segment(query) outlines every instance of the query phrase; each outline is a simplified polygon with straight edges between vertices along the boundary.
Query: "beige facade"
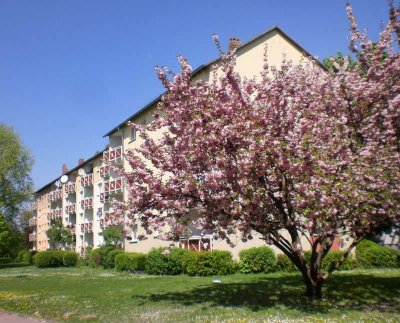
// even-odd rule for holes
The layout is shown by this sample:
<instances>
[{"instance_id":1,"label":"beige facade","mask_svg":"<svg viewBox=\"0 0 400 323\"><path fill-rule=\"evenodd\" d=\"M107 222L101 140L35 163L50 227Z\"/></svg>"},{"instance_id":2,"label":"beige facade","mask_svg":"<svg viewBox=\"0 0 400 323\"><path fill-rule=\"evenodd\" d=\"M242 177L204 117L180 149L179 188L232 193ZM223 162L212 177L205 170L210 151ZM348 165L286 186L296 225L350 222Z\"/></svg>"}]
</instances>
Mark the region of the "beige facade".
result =
<instances>
[{"instance_id":1,"label":"beige facade","mask_svg":"<svg viewBox=\"0 0 400 323\"><path fill-rule=\"evenodd\" d=\"M126 200L127 196L122 187L116 191L107 190L106 186L118 180L117 176L113 173L104 175L105 162L118 163L129 171L129 165L122 155L125 150L139 147L142 142L135 129L131 128L127 123L147 124L152 121L152 115L160 98L159 97L138 112L106 134L109 139L109 148L101 154L96 155L84 164L77 167L67 174L75 185L76 192L72 194L66 194L64 184L60 201L49 202L45 197L55 190L55 181L37 192L37 227L37 250L43 250L49 248L47 237L45 233L49 226L49 222L46 215L56 209L61 208L63 221L65 225L75 226L73 230L76 236L76 243L75 248L77 252L84 253L86 248L99 246L103 243L102 234L104 220L111 207L104 199L105 192L118 194ZM267 48L269 66L279 66L284 58L291 60L295 63L304 63L322 66L320 62L310 59L310 54L278 28L275 27L237 48L237 59L236 70L241 76L249 78L258 77L263 68L265 48ZM179 243L174 244L183 247L197 249L209 249L230 250L237 259L240 250L266 244L256 233L253 240L243 243L240 234L232 235L231 239L235 246L233 248L224 241L214 240L211 235L205 234L192 230L189 238L182 239ZM132 236L124 242L124 248L128 251L147 252L154 247L171 245L172 241L162 241L151 236L143 241L138 241L137 236L145 233L141 226L134 228ZM219 64L218 59L194 71L194 79L210 80L214 66ZM77 173L80 168L85 169L85 174L92 174L92 183L88 185L82 185L82 177ZM76 204L75 213L70 212L66 213L66 205ZM81 206L82 201L92 198L92 207ZM161 137L161 131L151 133L152 138L157 139ZM115 153L121 153L119 157L115 158Z\"/></svg>"}]
</instances>

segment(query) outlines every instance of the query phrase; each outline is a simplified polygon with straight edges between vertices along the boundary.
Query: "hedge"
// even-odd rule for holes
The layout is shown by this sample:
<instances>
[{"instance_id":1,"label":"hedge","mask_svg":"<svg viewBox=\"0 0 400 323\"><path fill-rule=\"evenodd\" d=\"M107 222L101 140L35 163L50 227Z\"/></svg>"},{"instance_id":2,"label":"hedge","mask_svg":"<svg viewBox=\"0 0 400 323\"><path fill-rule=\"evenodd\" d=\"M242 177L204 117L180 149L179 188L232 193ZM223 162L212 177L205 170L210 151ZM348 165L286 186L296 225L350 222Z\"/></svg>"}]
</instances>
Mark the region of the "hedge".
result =
<instances>
[{"instance_id":1,"label":"hedge","mask_svg":"<svg viewBox=\"0 0 400 323\"><path fill-rule=\"evenodd\" d=\"M106 250L108 251L103 254L103 268L107 269L116 267L115 266L115 258L118 254L122 254L124 251L120 249L115 249L113 250Z\"/></svg>"},{"instance_id":2,"label":"hedge","mask_svg":"<svg viewBox=\"0 0 400 323\"><path fill-rule=\"evenodd\" d=\"M34 251L23 250L19 252L17 257L16 260L18 262L27 263L32 264L33 263L33 259L31 258L38 252Z\"/></svg>"},{"instance_id":3,"label":"hedge","mask_svg":"<svg viewBox=\"0 0 400 323\"><path fill-rule=\"evenodd\" d=\"M148 274L153 275L178 275L183 273L183 258L189 251L184 249L176 248L165 248L164 247L152 249L147 255L146 264L145 269Z\"/></svg>"},{"instance_id":4,"label":"hedge","mask_svg":"<svg viewBox=\"0 0 400 323\"><path fill-rule=\"evenodd\" d=\"M294 272L298 270L296 266L294 264L289 258L286 254L278 254L277 257L276 266L276 270L279 271L290 272Z\"/></svg>"},{"instance_id":5,"label":"hedge","mask_svg":"<svg viewBox=\"0 0 400 323\"><path fill-rule=\"evenodd\" d=\"M341 251L330 251L324 258L322 261L321 268L323 271L327 271L334 262L338 261L343 254L345 252ZM350 253L346 259L338 270L349 270L353 269L353 263L352 256ZM310 264L311 256L311 251L305 251L304 254L305 260L307 264Z\"/></svg>"},{"instance_id":6,"label":"hedge","mask_svg":"<svg viewBox=\"0 0 400 323\"><path fill-rule=\"evenodd\" d=\"M99 248L94 248L96 249L92 249L89 256L88 265L91 267L98 267L102 265L102 255L101 251L103 251Z\"/></svg>"},{"instance_id":7,"label":"hedge","mask_svg":"<svg viewBox=\"0 0 400 323\"><path fill-rule=\"evenodd\" d=\"M245 273L258 273L262 272L267 273L275 271L276 267L276 258L274 253L272 249L266 246L256 247L244 250L239 253L240 259L239 265L240 269L240 272Z\"/></svg>"},{"instance_id":8,"label":"hedge","mask_svg":"<svg viewBox=\"0 0 400 323\"><path fill-rule=\"evenodd\" d=\"M231 274L237 271L238 267L237 263L232 260L232 254L228 251L220 251L216 250L214 251L205 251L197 252L191 251L186 254L183 261L184 263L184 270L188 275L193 276L203 276L222 275L226 275Z\"/></svg>"},{"instance_id":9,"label":"hedge","mask_svg":"<svg viewBox=\"0 0 400 323\"><path fill-rule=\"evenodd\" d=\"M121 253L115 256L115 269L118 271L143 271L145 270L146 262L146 255L141 253Z\"/></svg>"},{"instance_id":10,"label":"hedge","mask_svg":"<svg viewBox=\"0 0 400 323\"><path fill-rule=\"evenodd\" d=\"M75 252L67 251L51 250L36 253L33 257L33 264L39 268L52 267L72 267L77 265L78 260L78 256Z\"/></svg>"},{"instance_id":11,"label":"hedge","mask_svg":"<svg viewBox=\"0 0 400 323\"><path fill-rule=\"evenodd\" d=\"M0 257L0 264L7 264L11 263L11 258L7 257Z\"/></svg>"},{"instance_id":12,"label":"hedge","mask_svg":"<svg viewBox=\"0 0 400 323\"><path fill-rule=\"evenodd\" d=\"M398 251L387 247L382 246L374 242L367 240L362 240L356 248L356 255L357 265L362 268L393 268L398 267Z\"/></svg>"}]
</instances>

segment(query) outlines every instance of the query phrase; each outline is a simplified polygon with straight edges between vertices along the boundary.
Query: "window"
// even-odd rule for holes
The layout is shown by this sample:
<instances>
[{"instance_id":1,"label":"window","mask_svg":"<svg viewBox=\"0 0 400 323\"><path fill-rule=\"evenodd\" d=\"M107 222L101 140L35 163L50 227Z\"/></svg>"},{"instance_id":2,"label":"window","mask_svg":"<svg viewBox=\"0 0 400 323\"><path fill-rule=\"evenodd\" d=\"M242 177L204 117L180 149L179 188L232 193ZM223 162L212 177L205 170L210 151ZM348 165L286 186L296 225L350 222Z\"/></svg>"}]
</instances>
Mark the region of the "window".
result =
<instances>
[{"instance_id":1,"label":"window","mask_svg":"<svg viewBox=\"0 0 400 323\"><path fill-rule=\"evenodd\" d=\"M136 140L136 128L131 128L130 131L130 136L131 142Z\"/></svg>"},{"instance_id":2,"label":"window","mask_svg":"<svg viewBox=\"0 0 400 323\"><path fill-rule=\"evenodd\" d=\"M139 225L135 224L131 226L131 235L128 239L130 244L131 243L137 243L138 241L138 226Z\"/></svg>"}]
</instances>

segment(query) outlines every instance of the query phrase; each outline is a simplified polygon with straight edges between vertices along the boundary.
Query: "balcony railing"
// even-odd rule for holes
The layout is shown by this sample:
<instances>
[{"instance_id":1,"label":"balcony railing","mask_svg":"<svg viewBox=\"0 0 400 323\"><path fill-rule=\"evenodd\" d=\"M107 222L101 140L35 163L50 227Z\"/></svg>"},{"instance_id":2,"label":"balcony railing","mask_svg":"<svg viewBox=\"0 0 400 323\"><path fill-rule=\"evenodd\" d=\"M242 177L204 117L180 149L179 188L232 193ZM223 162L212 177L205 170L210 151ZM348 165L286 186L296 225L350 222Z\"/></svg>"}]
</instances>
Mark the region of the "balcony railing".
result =
<instances>
[{"instance_id":1,"label":"balcony railing","mask_svg":"<svg viewBox=\"0 0 400 323\"><path fill-rule=\"evenodd\" d=\"M37 237L35 233L31 233L30 235L29 233L29 240L30 242L35 241L36 241Z\"/></svg>"},{"instance_id":2,"label":"balcony railing","mask_svg":"<svg viewBox=\"0 0 400 323\"><path fill-rule=\"evenodd\" d=\"M109 201L110 199L110 195L107 193L100 193L100 201L101 203L105 203Z\"/></svg>"},{"instance_id":3,"label":"balcony railing","mask_svg":"<svg viewBox=\"0 0 400 323\"><path fill-rule=\"evenodd\" d=\"M51 211L47 213L47 216L48 220L55 220L53 219L61 218L62 216L62 209L60 208L52 210Z\"/></svg>"},{"instance_id":4,"label":"balcony railing","mask_svg":"<svg viewBox=\"0 0 400 323\"><path fill-rule=\"evenodd\" d=\"M69 204L65 206L65 213L68 214L72 214L76 213L76 205L74 204Z\"/></svg>"},{"instance_id":5,"label":"balcony railing","mask_svg":"<svg viewBox=\"0 0 400 323\"><path fill-rule=\"evenodd\" d=\"M111 193L115 193L122 192L123 184L123 179L121 178L117 178L119 179L111 180L109 181L104 183L104 193L108 194Z\"/></svg>"},{"instance_id":6,"label":"balcony railing","mask_svg":"<svg viewBox=\"0 0 400 323\"><path fill-rule=\"evenodd\" d=\"M54 191L50 191L52 192L48 193L47 197L49 202L53 202L58 200L62 198L62 191L60 190L56 190Z\"/></svg>"},{"instance_id":7,"label":"balcony railing","mask_svg":"<svg viewBox=\"0 0 400 323\"><path fill-rule=\"evenodd\" d=\"M71 183L67 183L65 186L65 190L67 194L75 194L76 190L75 183L69 182Z\"/></svg>"},{"instance_id":8,"label":"balcony railing","mask_svg":"<svg viewBox=\"0 0 400 323\"><path fill-rule=\"evenodd\" d=\"M104 227L108 227L110 224L111 219L112 221L112 215L109 213L105 213L103 217L100 220L100 226L104 228Z\"/></svg>"},{"instance_id":9,"label":"balcony railing","mask_svg":"<svg viewBox=\"0 0 400 323\"><path fill-rule=\"evenodd\" d=\"M91 222L88 222L80 224L81 232L92 232L93 230L93 223Z\"/></svg>"},{"instance_id":10,"label":"balcony railing","mask_svg":"<svg viewBox=\"0 0 400 323\"><path fill-rule=\"evenodd\" d=\"M75 234L75 225L73 224L68 224L70 225L66 225L66 229L71 233L69 234Z\"/></svg>"},{"instance_id":11,"label":"balcony railing","mask_svg":"<svg viewBox=\"0 0 400 323\"><path fill-rule=\"evenodd\" d=\"M30 218L28 221L29 226L36 226L36 218Z\"/></svg>"},{"instance_id":12,"label":"balcony railing","mask_svg":"<svg viewBox=\"0 0 400 323\"><path fill-rule=\"evenodd\" d=\"M84 209L89 209L93 208L93 198L86 198L82 200L81 201L81 208Z\"/></svg>"},{"instance_id":13,"label":"balcony railing","mask_svg":"<svg viewBox=\"0 0 400 323\"><path fill-rule=\"evenodd\" d=\"M37 203L34 201L30 203L29 208L28 206L29 211L35 211L37 208Z\"/></svg>"},{"instance_id":14,"label":"balcony railing","mask_svg":"<svg viewBox=\"0 0 400 323\"><path fill-rule=\"evenodd\" d=\"M109 177L110 173L110 166L108 165L104 165L106 166L101 166L100 169L100 176L104 178Z\"/></svg>"},{"instance_id":15,"label":"balcony railing","mask_svg":"<svg viewBox=\"0 0 400 323\"><path fill-rule=\"evenodd\" d=\"M82 186L85 187L92 186L93 184L93 174L88 174L88 175L81 177L80 181Z\"/></svg>"},{"instance_id":16,"label":"balcony railing","mask_svg":"<svg viewBox=\"0 0 400 323\"><path fill-rule=\"evenodd\" d=\"M109 148L109 150L103 152L103 161L107 163L108 162L117 162L122 160L122 146L120 146L113 148Z\"/></svg>"}]
</instances>

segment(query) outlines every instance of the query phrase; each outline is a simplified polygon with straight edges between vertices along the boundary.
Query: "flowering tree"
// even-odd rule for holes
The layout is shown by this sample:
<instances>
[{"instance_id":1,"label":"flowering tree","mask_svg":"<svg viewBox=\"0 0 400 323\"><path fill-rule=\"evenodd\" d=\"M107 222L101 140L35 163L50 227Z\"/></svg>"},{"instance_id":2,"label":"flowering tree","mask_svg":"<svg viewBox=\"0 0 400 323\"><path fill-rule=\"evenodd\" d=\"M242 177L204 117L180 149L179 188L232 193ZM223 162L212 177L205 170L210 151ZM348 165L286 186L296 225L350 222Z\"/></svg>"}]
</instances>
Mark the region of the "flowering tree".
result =
<instances>
[{"instance_id":1,"label":"flowering tree","mask_svg":"<svg viewBox=\"0 0 400 323\"><path fill-rule=\"evenodd\" d=\"M198 218L197 225L228 241L231 233L241 231L244 240L251 239L254 232L259 233L267 243L272 243L290 258L303 275L309 297L321 297L322 283L340 266L351 251L365 236L383 223L399 223L400 171L400 67L399 54L392 45L395 38L398 45L400 32L399 10L391 5L389 22L375 45L359 32L350 5L346 9L351 23L351 49L359 61L351 66L345 57L343 64L335 64L335 72L330 72L311 62L298 65L284 59L280 67L269 67L266 49L265 67L257 79L243 79L235 71L235 50L221 55L219 67L223 73L213 73L212 82L193 81L191 66L180 56L181 72L169 79L167 69L157 69L158 76L167 90L160 103L154 121L146 126L137 126L144 143L138 150L127 152L126 156L132 168L129 172L120 171L124 176L129 196L126 204L120 204L116 216L128 223L139 221L149 234L157 230L168 232L172 238L179 236L181 228L190 223L194 212ZM321 261L331 248L334 238L339 235L348 239L348 246L340 260L326 272L321 272ZM151 132L164 129L163 136L157 140L152 139ZM307 264L304 257L304 249L311 249L311 260Z\"/></svg>"}]
</instances>

